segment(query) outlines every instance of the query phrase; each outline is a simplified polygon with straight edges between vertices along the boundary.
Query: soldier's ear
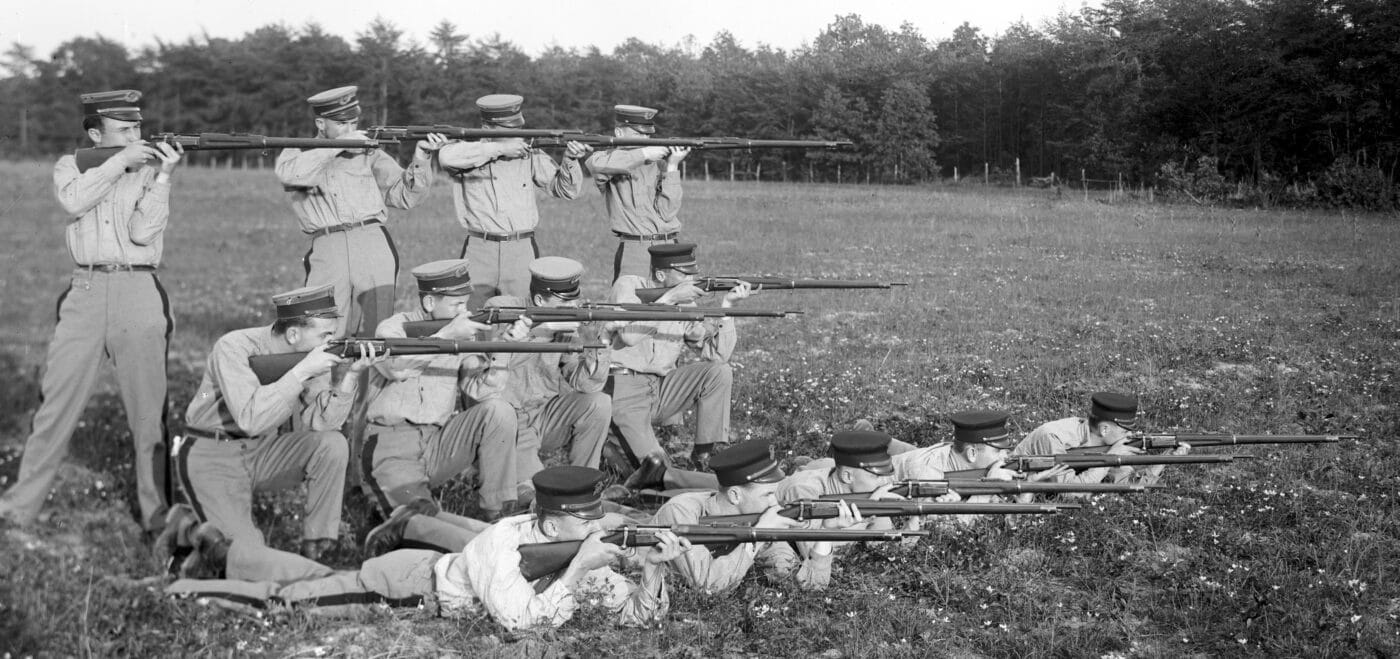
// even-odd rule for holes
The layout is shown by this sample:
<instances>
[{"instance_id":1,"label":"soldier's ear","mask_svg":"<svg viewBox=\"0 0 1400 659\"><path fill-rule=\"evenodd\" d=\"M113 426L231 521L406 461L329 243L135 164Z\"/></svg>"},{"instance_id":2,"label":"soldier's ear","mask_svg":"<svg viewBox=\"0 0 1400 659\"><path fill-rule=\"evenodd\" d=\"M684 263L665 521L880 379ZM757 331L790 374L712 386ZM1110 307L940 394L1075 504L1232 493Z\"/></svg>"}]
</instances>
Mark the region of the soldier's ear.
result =
<instances>
[{"instance_id":1,"label":"soldier's ear","mask_svg":"<svg viewBox=\"0 0 1400 659\"><path fill-rule=\"evenodd\" d=\"M431 313L435 307L437 302L437 297L433 295L423 295L420 299L420 305L425 312Z\"/></svg>"},{"instance_id":2,"label":"soldier's ear","mask_svg":"<svg viewBox=\"0 0 1400 659\"><path fill-rule=\"evenodd\" d=\"M98 128L89 128L86 132L94 145L100 144L102 137L102 130Z\"/></svg>"},{"instance_id":3,"label":"soldier's ear","mask_svg":"<svg viewBox=\"0 0 1400 659\"><path fill-rule=\"evenodd\" d=\"M739 501L739 493L737 488L731 487L724 488L724 494L727 500L732 504L737 505Z\"/></svg>"},{"instance_id":4,"label":"soldier's ear","mask_svg":"<svg viewBox=\"0 0 1400 659\"><path fill-rule=\"evenodd\" d=\"M545 296L540 294L534 294L531 299L532 306L544 306Z\"/></svg>"},{"instance_id":5,"label":"soldier's ear","mask_svg":"<svg viewBox=\"0 0 1400 659\"><path fill-rule=\"evenodd\" d=\"M840 467L837 471L837 476L839 481L844 484L849 484L853 481L853 476L850 469L845 467Z\"/></svg>"}]
</instances>

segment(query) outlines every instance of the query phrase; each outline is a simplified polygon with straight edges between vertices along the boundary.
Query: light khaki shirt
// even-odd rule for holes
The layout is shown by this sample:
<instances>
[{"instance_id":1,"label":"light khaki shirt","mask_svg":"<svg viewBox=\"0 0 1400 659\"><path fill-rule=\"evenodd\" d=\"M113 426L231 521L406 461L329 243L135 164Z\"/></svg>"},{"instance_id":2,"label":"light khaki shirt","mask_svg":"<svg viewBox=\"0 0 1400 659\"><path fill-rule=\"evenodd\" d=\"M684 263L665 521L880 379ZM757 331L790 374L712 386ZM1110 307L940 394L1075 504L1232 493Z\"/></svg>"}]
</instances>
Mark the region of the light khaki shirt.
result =
<instances>
[{"instance_id":1,"label":"light khaki shirt","mask_svg":"<svg viewBox=\"0 0 1400 659\"><path fill-rule=\"evenodd\" d=\"M700 358L707 361L728 362L737 343L737 335L733 318L708 318L703 321L640 321L627 324L614 338L611 358L614 364L639 372L665 376L675 369L683 350L688 347L697 352ZM608 301L619 303L636 303L641 301L636 294L637 289L650 287L646 279L633 275L623 275L613 284ZM624 333L631 338L641 337L632 346L623 342Z\"/></svg>"},{"instance_id":2,"label":"light khaki shirt","mask_svg":"<svg viewBox=\"0 0 1400 659\"><path fill-rule=\"evenodd\" d=\"M562 167L543 151L531 150L527 157L512 159L496 159L497 142L482 141L478 142L455 142L441 148L438 156L440 165L450 170L454 177L453 196L458 221L464 228L491 233L510 233L535 229L540 221L535 189L539 188L555 198L576 199L582 190L583 176L578 160L564 157Z\"/></svg>"},{"instance_id":3,"label":"light khaki shirt","mask_svg":"<svg viewBox=\"0 0 1400 659\"><path fill-rule=\"evenodd\" d=\"M1068 453L1068 449L1091 445L1090 425L1088 419L1080 417L1070 417L1045 423L1032 430L1011 452L1012 456L1033 455L1054 455ZM1132 468L1125 468L1116 472L1106 467L1099 467L1057 477L1056 482L1073 483L1099 483L1116 473L1115 482L1124 482L1132 472Z\"/></svg>"},{"instance_id":4,"label":"light khaki shirt","mask_svg":"<svg viewBox=\"0 0 1400 659\"><path fill-rule=\"evenodd\" d=\"M277 354L291 352L286 342L272 334L270 326L234 330L221 337L211 351L201 383L187 410L186 423L189 428L209 432L221 430L232 435L252 438L270 434L300 410L305 426L318 431L340 429L348 416L354 397L353 386L349 393L342 393L332 386L329 374L303 382L290 370L275 382L261 386L249 363L250 356Z\"/></svg>"},{"instance_id":5,"label":"light khaki shirt","mask_svg":"<svg viewBox=\"0 0 1400 659\"><path fill-rule=\"evenodd\" d=\"M651 161L645 159L639 147L610 149L596 152L588 157L585 164L604 198L612 231L635 235L659 234L680 231L682 224L679 217L682 194L680 172L667 172L667 160Z\"/></svg>"},{"instance_id":6,"label":"light khaki shirt","mask_svg":"<svg viewBox=\"0 0 1400 659\"><path fill-rule=\"evenodd\" d=\"M170 184L156 182L159 167L142 167L128 173L118 158L111 158L101 165L79 174L74 155L60 157L55 166L53 177L56 197L70 219L64 236L71 256L78 265L116 264L159 266L163 249L163 234L168 222Z\"/></svg>"},{"instance_id":7,"label":"light khaki shirt","mask_svg":"<svg viewBox=\"0 0 1400 659\"><path fill-rule=\"evenodd\" d=\"M500 396L509 377L506 367L508 356L502 355L494 367L490 356L476 353L392 357L376 366L367 417L371 423L389 426L406 424L445 425L461 408L458 396L463 395L476 402ZM379 338L406 338L405 323L431 320L431 315L421 310L397 313L379 323L375 333Z\"/></svg>"},{"instance_id":8,"label":"light khaki shirt","mask_svg":"<svg viewBox=\"0 0 1400 659\"><path fill-rule=\"evenodd\" d=\"M400 166L393 157L379 150L351 155L339 149L284 149L276 159L275 172L279 180L292 193L292 206L303 232L310 233L323 228L375 219L387 220L386 206L402 209L412 208L426 198L430 188L432 172L429 158L416 158L407 169Z\"/></svg>"},{"instance_id":9,"label":"light khaki shirt","mask_svg":"<svg viewBox=\"0 0 1400 659\"><path fill-rule=\"evenodd\" d=\"M599 606L609 610L621 625L644 626L661 620L669 609L669 599L663 576L654 583L635 584L607 567L592 570L574 587L559 579L541 588L544 579L528 582L520 572L520 545L554 541L536 528L534 515L526 514L500 520L468 542L460 553L444 555L435 565L437 595L441 613L444 617L461 618L485 610L496 622L511 630L535 627L557 627L567 622L581 605Z\"/></svg>"}]
</instances>

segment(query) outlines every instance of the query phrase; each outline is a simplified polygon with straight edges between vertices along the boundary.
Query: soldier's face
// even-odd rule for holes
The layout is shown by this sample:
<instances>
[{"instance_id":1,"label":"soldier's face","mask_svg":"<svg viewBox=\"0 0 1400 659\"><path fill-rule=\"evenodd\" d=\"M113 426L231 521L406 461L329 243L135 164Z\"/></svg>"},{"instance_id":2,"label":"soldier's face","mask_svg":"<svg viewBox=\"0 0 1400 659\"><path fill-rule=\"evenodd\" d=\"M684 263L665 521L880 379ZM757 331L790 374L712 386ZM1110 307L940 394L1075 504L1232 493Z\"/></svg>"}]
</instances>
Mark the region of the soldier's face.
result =
<instances>
[{"instance_id":1,"label":"soldier's face","mask_svg":"<svg viewBox=\"0 0 1400 659\"><path fill-rule=\"evenodd\" d=\"M734 487L730 491L735 493L735 497L731 501L742 514L760 513L778 504L777 493L778 483L751 483L746 485Z\"/></svg>"},{"instance_id":2,"label":"soldier's face","mask_svg":"<svg viewBox=\"0 0 1400 659\"><path fill-rule=\"evenodd\" d=\"M126 146L141 141L141 121L126 121L103 117L101 120L102 126L97 139L97 146L104 147Z\"/></svg>"},{"instance_id":3,"label":"soldier's face","mask_svg":"<svg viewBox=\"0 0 1400 659\"><path fill-rule=\"evenodd\" d=\"M984 469L999 460L1003 460L1009 455L1010 449L1002 448L997 448L990 445L983 444L973 445L969 452L969 461L973 464L973 468Z\"/></svg>"},{"instance_id":4,"label":"soldier's face","mask_svg":"<svg viewBox=\"0 0 1400 659\"><path fill-rule=\"evenodd\" d=\"M305 352L326 344L336 335L338 319L332 318L312 318L307 326L288 328L286 336L294 352Z\"/></svg>"},{"instance_id":5,"label":"soldier's face","mask_svg":"<svg viewBox=\"0 0 1400 659\"><path fill-rule=\"evenodd\" d=\"M340 121L323 118L317 118L315 121L319 131L328 139L338 139L349 133L353 132L358 129L359 118L350 120Z\"/></svg>"},{"instance_id":6,"label":"soldier's face","mask_svg":"<svg viewBox=\"0 0 1400 659\"><path fill-rule=\"evenodd\" d=\"M602 530L601 520L582 519L569 515L560 515L558 516L551 516L548 522L554 531L553 536L559 541L580 540L595 532Z\"/></svg>"},{"instance_id":7,"label":"soldier's face","mask_svg":"<svg viewBox=\"0 0 1400 659\"><path fill-rule=\"evenodd\" d=\"M849 471L851 475L849 484L853 492L870 492L891 481L891 477L877 475L864 469L852 468Z\"/></svg>"},{"instance_id":8,"label":"soldier's face","mask_svg":"<svg viewBox=\"0 0 1400 659\"><path fill-rule=\"evenodd\" d=\"M1103 439L1105 444L1115 444L1129 437L1130 431L1117 423L1109 421L1106 421L1099 424L1100 433Z\"/></svg>"},{"instance_id":9,"label":"soldier's face","mask_svg":"<svg viewBox=\"0 0 1400 659\"><path fill-rule=\"evenodd\" d=\"M442 296L432 295L424 297L424 305L431 318L437 320L451 319L469 311L468 304L470 299L469 295L453 296Z\"/></svg>"}]
</instances>

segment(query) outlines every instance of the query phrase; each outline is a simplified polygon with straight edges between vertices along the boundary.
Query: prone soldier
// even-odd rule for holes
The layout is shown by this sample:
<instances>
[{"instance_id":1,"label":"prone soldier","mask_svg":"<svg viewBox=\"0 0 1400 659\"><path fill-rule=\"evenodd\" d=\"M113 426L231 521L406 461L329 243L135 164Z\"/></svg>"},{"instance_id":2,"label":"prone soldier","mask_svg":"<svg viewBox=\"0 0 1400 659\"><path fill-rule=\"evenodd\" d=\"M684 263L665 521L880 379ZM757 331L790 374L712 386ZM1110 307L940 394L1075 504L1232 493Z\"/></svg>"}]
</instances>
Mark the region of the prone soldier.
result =
<instances>
[{"instance_id":1,"label":"prone soldier","mask_svg":"<svg viewBox=\"0 0 1400 659\"><path fill-rule=\"evenodd\" d=\"M1067 453L1069 448L1107 446L1105 453L1115 455L1141 455L1145 450L1127 444L1135 424L1138 405L1138 399L1131 395L1109 392L1098 392L1091 395L1091 405L1088 417L1070 417L1045 423L1033 429L1011 454L1014 455L1053 455ZM1090 483L1109 481L1118 483L1131 482L1147 485L1156 483L1166 465L1153 465L1137 469L1128 466L1091 468L1077 473L1060 473L1056 479L1061 482ZM1187 455L1191 448L1189 444L1182 443L1171 451L1170 455Z\"/></svg>"}]
</instances>

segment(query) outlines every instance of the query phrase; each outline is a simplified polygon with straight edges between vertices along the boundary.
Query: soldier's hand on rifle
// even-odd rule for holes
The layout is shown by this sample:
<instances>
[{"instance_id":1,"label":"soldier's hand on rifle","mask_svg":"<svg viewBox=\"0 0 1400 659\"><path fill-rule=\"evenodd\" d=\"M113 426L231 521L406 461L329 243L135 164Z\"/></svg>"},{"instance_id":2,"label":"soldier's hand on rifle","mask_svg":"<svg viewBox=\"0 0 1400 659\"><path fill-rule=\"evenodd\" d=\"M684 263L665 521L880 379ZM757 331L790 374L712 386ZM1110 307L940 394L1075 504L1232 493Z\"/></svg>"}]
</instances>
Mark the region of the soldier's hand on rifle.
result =
<instances>
[{"instance_id":1,"label":"soldier's hand on rifle","mask_svg":"<svg viewBox=\"0 0 1400 659\"><path fill-rule=\"evenodd\" d=\"M687 281L673 287L658 298L656 302L660 304L670 304L674 305L691 303L704 295L705 291L692 281Z\"/></svg>"},{"instance_id":2,"label":"soldier's hand on rifle","mask_svg":"<svg viewBox=\"0 0 1400 659\"><path fill-rule=\"evenodd\" d=\"M450 142L445 135L438 133L430 133L425 136L425 139L418 142L416 148L425 153L429 153L437 151Z\"/></svg>"},{"instance_id":3,"label":"soldier's hand on rifle","mask_svg":"<svg viewBox=\"0 0 1400 659\"><path fill-rule=\"evenodd\" d=\"M607 566L625 555L626 551L618 545L601 542L602 530L588 535L582 542L579 550L570 565L571 568L575 568L585 573L592 570Z\"/></svg>"},{"instance_id":4,"label":"soldier's hand on rifle","mask_svg":"<svg viewBox=\"0 0 1400 659\"><path fill-rule=\"evenodd\" d=\"M763 512L760 517L754 524L754 528L794 528L802 526L802 523L781 514L782 507L774 505L770 507Z\"/></svg>"},{"instance_id":5,"label":"soldier's hand on rifle","mask_svg":"<svg viewBox=\"0 0 1400 659\"><path fill-rule=\"evenodd\" d=\"M325 351L327 346L322 345L308 352L306 356L291 369L299 380L304 381L315 378L330 372L333 367L342 362L342 358Z\"/></svg>"},{"instance_id":6,"label":"soldier's hand on rifle","mask_svg":"<svg viewBox=\"0 0 1400 659\"><path fill-rule=\"evenodd\" d=\"M372 341L357 341L355 344L357 348L359 355L349 366L348 373L352 375L357 375L370 366L388 355L387 350L383 355L379 355L376 343Z\"/></svg>"},{"instance_id":7,"label":"soldier's hand on rifle","mask_svg":"<svg viewBox=\"0 0 1400 659\"><path fill-rule=\"evenodd\" d=\"M119 152L117 156L127 169L131 169L141 167L151 158L156 157L160 157L160 152L150 145L143 142L137 142L128 145Z\"/></svg>"},{"instance_id":8,"label":"soldier's hand on rifle","mask_svg":"<svg viewBox=\"0 0 1400 659\"><path fill-rule=\"evenodd\" d=\"M1192 448L1190 444L1185 442L1180 442L1177 447L1172 450L1168 455L1183 456L1189 454Z\"/></svg>"},{"instance_id":9,"label":"soldier's hand on rifle","mask_svg":"<svg viewBox=\"0 0 1400 659\"><path fill-rule=\"evenodd\" d=\"M1061 476L1069 476L1074 474L1073 470L1067 465L1063 464L1059 464L1049 469L1037 472L1032 472L1027 475L1026 479L1031 482L1039 482L1052 481Z\"/></svg>"},{"instance_id":10,"label":"soldier's hand on rifle","mask_svg":"<svg viewBox=\"0 0 1400 659\"><path fill-rule=\"evenodd\" d=\"M651 146L649 147L642 147L640 150L644 159L650 162L658 161L667 158L671 151L669 147Z\"/></svg>"},{"instance_id":11,"label":"soldier's hand on rifle","mask_svg":"<svg viewBox=\"0 0 1400 659\"><path fill-rule=\"evenodd\" d=\"M1128 444L1129 438L1125 437L1123 440L1113 444L1108 447L1105 454L1116 455L1139 455L1144 453L1143 449Z\"/></svg>"},{"instance_id":12,"label":"soldier's hand on rifle","mask_svg":"<svg viewBox=\"0 0 1400 659\"><path fill-rule=\"evenodd\" d=\"M955 491L950 490L950 491L933 499L938 503L955 503L960 502L963 498L960 494Z\"/></svg>"},{"instance_id":13,"label":"soldier's hand on rifle","mask_svg":"<svg viewBox=\"0 0 1400 659\"><path fill-rule=\"evenodd\" d=\"M472 320L469 313L460 313L433 336L453 340L475 340L481 332L490 331L492 326Z\"/></svg>"},{"instance_id":14,"label":"soldier's hand on rifle","mask_svg":"<svg viewBox=\"0 0 1400 659\"><path fill-rule=\"evenodd\" d=\"M370 139L363 130L358 130L349 131L340 135L334 139L349 140L366 140ZM350 154L359 155L366 152L365 147L346 147L340 151Z\"/></svg>"},{"instance_id":15,"label":"soldier's hand on rifle","mask_svg":"<svg viewBox=\"0 0 1400 659\"><path fill-rule=\"evenodd\" d=\"M644 558L645 562L652 565L660 565L674 560L691 548L690 540L677 536L673 531L659 531L656 535L658 543L649 549Z\"/></svg>"},{"instance_id":16,"label":"soldier's hand on rifle","mask_svg":"<svg viewBox=\"0 0 1400 659\"><path fill-rule=\"evenodd\" d=\"M734 303L749 297L757 292L748 282L740 281L736 286L725 294L721 303L722 308L732 307Z\"/></svg>"},{"instance_id":17,"label":"soldier's hand on rifle","mask_svg":"<svg viewBox=\"0 0 1400 659\"><path fill-rule=\"evenodd\" d=\"M689 148L678 147L670 149L670 152L667 156L668 165L671 169L677 167L679 163L687 157L692 150Z\"/></svg>"},{"instance_id":18,"label":"soldier's hand on rifle","mask_svg":"<svg viewBox=\"0 0 1400 659\"><path fill-rule=\"evenodd\" d=\"M1014 480L1016 476L1016 472L1012 470L1005 468L1005 459L999 459L988 466L984 479L992 480L1002 480L1007 481Z\"/></svg>"},{"instance_id":19,"label":"soldier's hand on rifle","mask_svg":"<svg viewBox=\"0 0 1400 659\"><path fill-rule=\"evenodd\" d=\"M842 500L838 502L838 516L822 520L821 528L832 529L838 529L851 528L863 523L865 519L860 513L857 505L852 504L848 501Z\"/></svg>"},{"instance_id":20,"label":"soldier's hand on rifle","mask_svg":"<svg viewBox=\"0 0 1400 659\"><path fill-rule=\"evenodd\" d=\"M581 142L573 141L567 141L566 148L565 157L572 160L579 160L588 156L593 150L591 146Z\"/></svg>"},{"instance_id":21,"label":"soldier's hand on rifle","mask_svg":"<svg viewBox=\"0 0 1400 659\"><path fill-rule=\"evenodd\" d=\"M869 498L872 500L888 500L897 501L908 500L906 497L890 491L899 485L893 482L881 486L872 491Z\"/></svg>"},{"instance_id":22,"label":"soldier's hand on rifle","mask_svg":"<svg viewBox=\"0 0 1400 659\"><path fill-rule=\"evenodd\" d=\"M173 145L165 142L159 142L155 145L158 150L157 156L161 160L160 173L166 174L170 174L181 159L184 152L183 146L178 142Z\"/></svg>"},{"instance_id":23,"label":"soldier's hand on rifle","mask_svg":"<svg viewBox=\"0 0 1400 659\"><path fill-rule=\"evenodd\" d=\"M533 321L526 316L522 316L509 326L504 333L504 336L507 341L518 342L524 341L529 338L531 331L534 326Z\"/></svg>"},{"instance_id":24,"label":"soldier's hand on rifle","mask_svg":"<svg viewBox=\"0 0 1400 659\"><path fill-rule=\"evenodd\" d=\"M529 151L529 146L523 139L517 138L499 140L496 144L499 153L498 158L505 159L515 159L522 158L528 155Z\"/></svg>"}]
</instances>

